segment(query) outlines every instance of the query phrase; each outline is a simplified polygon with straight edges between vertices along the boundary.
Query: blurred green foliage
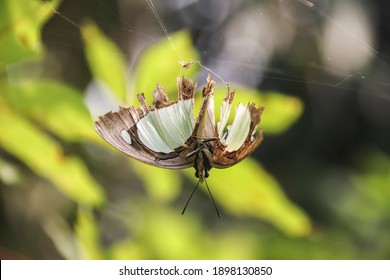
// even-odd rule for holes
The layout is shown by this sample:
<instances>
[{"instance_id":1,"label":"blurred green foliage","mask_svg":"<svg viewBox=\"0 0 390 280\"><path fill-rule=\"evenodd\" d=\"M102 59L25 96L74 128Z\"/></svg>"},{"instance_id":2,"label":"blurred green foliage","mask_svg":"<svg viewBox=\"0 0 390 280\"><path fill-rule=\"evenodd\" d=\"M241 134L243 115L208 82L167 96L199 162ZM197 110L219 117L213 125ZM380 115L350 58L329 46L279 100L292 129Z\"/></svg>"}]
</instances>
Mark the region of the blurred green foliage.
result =
<instances>
[{"instance_id":1,"label":"blurred green foliage","mask_svg":"<svg viewBox=\"0 0 390 280\"><path fill-rule=\"evenodd\" d=\"M122 102L125 101L126 93L126 72L125 57L118 51L113 42L112 42L102 34L94 23L89 22L83 25L82 30L83 39L85 43L86 56L93 76L98 79L104 81L105 86L109 89L111 93L117 95Z\"/></svg>"},{"instance_id":2,"label":"blurred green foliage","mask_svg":"<svg viewBox=\"0 0 390 280\"><path fill-rule=\"evenodd\" d=\"M28 1L20 0L10 1L6 0L0 2L0 58L0 65L4 66L8 64L18 62L24 59L28 59L41 57L42 53L41 34L41 29L43 25L53 12L53 8L55 8L59 5L60 0L51 1L50 3L44 3L41 1Z\"/></svg>"},{"instance_id":3,"label":"blurred green foliage","mask_svg":"<svg viewBox=\"0 0 390 280\"><path fill-rule=\"evenodd\" d=\"M93 130L93 123L83 99L83 92L64 83L39 77L11 80L10 63L18 63L21 68L29 61L45 56L45 50L41 47L40 30L60 1L23 1L5 0L0 2L0 152L0 175L2 199L7 209L29 206L16 203L11 205L6 201L14 186L19 185L23 190L43 187L42 201L52 200L49 188L55 188L61 195L50 203L33 207L43 234L49 237L61 258L106 259L205 259L314 258L352 258L362 255L367 258L389 256L390 242L377 244L379 255L361 254L361 250L344 230L337 229L313 230L309 216L283 192L277 180L255 158L249 158L236 166L223 170L212 170L208 182L223 214L222 220L213 219L211 202L204 207L192 201L185 215L180 215L182 205L181 194L190 192L196 183L193 170L180 171L159 169L121 156L115 150L105 151L107 147ZM150 46L140 55L134 70L128 66L125 57L112 41L100 31L97 25L90 21L80 27L89 68L95 80L121 103L135 104L135 93L145 92L147 100L152 100L152 92L157 82L166 88L172 100L176 95L176 76L183 75L196 79L200 69L196 63L186 70L178 63L178 53L184 61L198 60L199 56L190 39L189 33L184 30L171 35L177 54L166 38ZM345 190L337 201L329 201L336 220L360 234L362 239L384 223L389 225L390 217L381 215L389 212L390 160L378 152L364 168L364 172L354 174L348 184L353 190ZM235 102L253 102L267 106L260 126L268 136L282 134L299 118L303 110L303 104L298 98L275 92L262 92L237 85L229 85L236 90ZM116 195L126 199L120 200L107 196L108 188L116 188L104 178L109 175L103 172L106 167L113 172L117 160L125 164L120 167L131 173L132 181L126 183L132 197L126 195L126 190ZM220 82L215 93L217 107L228 89ZM88 147L104 156L87 155ZM207 211L206 222L200 213ZM105 218L117 225L112 228ZM48 181L39 181L40 177ZM196 105L200 104L197 96Z\"/></svg>"},{"instance_id":4,"label":"blurred green foliage","mask_svg":"<svg viewBox=\"0 0 390 280\"><path fill-rule=\"evenodd\" d=\"M62 192L78 203L96 206L101 206L105 199L102 188L90 174L84 162L76 155L67 155L61 144L48 134L43 127L64 140L80 141L84 139L93 139L97 137L90 132L92 121L83 103L80 92L60 83L52 81L46 81L39 79L31 81L22 80L7 84L7 76L3 74L1 84L0 106L1 110L0 123L1 132L0 139L0 144L3 149L17 158L39 175L49 180ZM1 18L7 20L1 23L2 31L0 39L1 52L5 58L0 61L0 73L6 73L8 63L19 63L44 55L41 47L40 30L43 24L53 12L53 8L60 2L56 1L50 3L29 0L27 5L22 1L1 1L2 8L0 12L5 13Z\"/></svg>"}]
</instances>

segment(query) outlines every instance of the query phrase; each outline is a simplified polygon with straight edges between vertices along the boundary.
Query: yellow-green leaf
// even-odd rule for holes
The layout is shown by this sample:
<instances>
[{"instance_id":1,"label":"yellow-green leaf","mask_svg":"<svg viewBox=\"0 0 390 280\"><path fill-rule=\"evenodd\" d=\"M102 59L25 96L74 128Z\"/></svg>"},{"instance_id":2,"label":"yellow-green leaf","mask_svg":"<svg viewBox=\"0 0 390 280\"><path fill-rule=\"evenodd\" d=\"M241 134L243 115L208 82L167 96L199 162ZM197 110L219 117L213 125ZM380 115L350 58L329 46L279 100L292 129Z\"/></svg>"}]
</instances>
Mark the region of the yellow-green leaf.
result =
<instances>
[{"instance_id":1,"label":"yellow-green leaf","mask_svg":"<svg viewBox=\"0 0 390 280\"><path fill-rule=\"evenodd\" d=\"M78 213L77 222L75 228L76 239L78 244L80 255L83 259L103 259L103 252L101 246L100 232L98 226L94 217L91 209L81 208Z\"/></svg>"},{"instance_id":2,"label":"yellow-green leaf","mask_svg":"<svg viewBox=\"0 0 390 280\"><path fill-rule=\"evenodd\" d=\"M143 203L142 200L134 207L140 213L132 215L131 221L127 222L131 236L113 244L109 250L109 256L114 259L252 259L259 255L257 250L252 250L259 247L258 239L254 232L249 232L243 228L237 227L230 221L223 220L217 221L222 230L218 232L212 230L195 215L188 213L183 217L179 213L177 208L166 208L156 203L151 205ZM219 218L215 217L215 222Z\"/></svg>"},{"instance_id":3,"label":"yellow-green leaf","mask_svg":"<svg viewBox=\"0 0 390 280\"><path fill-rule=\"evenodd\" d=\"M126 60L124 56L116 45L100 31L94 23L89 22L82 26L82 35L85 46L86 54L89 66L92 72L93 76L110 89L115 95L119 97L121 101L124 101L126 97Z\"/></svg>"},{"instance_id":4,"label":"yellow-green leaf","mask_svg":"<svg viewBox=\"0 0 390 280\"><path fill-rule=\"evenodd\" d=\"M100 206L104 201L104 194L102 189L89 173L87 168L82 161L78 157L70 155L66 155L61 146L47 135L25 119L20 117L8 109L0 101L0 107L1 111L0 118L0 146L5 150L23 162L37 174L51 181L63 193L73 200L79 203L94 206Z\"/></svg>"},{"instance_id":5,"label":"yellow-green leaf","mask_svg":"<svg viewBox=\"0 0 390 280\"><path fill-rule=\"evenodd\" d=\"M289 200L283 192L275 179L263 169L259 163L251 158L248 158L237 165L228 169L212 169L207 180L216 201L228 211L239 216L252 216L269 222L277 227L288 235L297 236L304 236L309 234L311 230L311 224L309 218L299 207ZM190 177L195 179L192 170L185 173ZM205 189L205 185L200 187Z\"/></svg>"},{"instance_id":6,"label":"yellow-green leaf","mask_svg":"<svg viewBox=\"0 0 390 280\"><path fill-rule=\"evenodd\" d=\"M52 81L41 81L43 80L30 83L17 84L9 87L8 101L19 112L35 120L60 137L66 140L78 141L87 139L95 141L98 141L98 136L93 130L93 123L88 111L83 101L81 93L71 87Z\"/></svg>"},{"instance_id":7,"label":"yellow-green leaf","mask_svg":"<svg viewBox=\"0 0 390 280\"><path fill-rule=\"evenodd\" d=\"M2 50L0 53L0 65L4 65L17 62L22 60L39 57L42 52L41 35L40 30L45 21L53 14L53 10L59 5L60 1L58 0L49 1L1 0L0 3L0 49Z\"/></svg>"},{"instance_id":8,"label":"yellow-green leaf","mask_svg":"<svg viewBox=\"0 0 390 280\"><path fill-rule=\"evenodd\" d=\"M278 134L282 133L286 130L293 124L294 124L301 115L303 111L303 104L301 100L296 97L292 96L288 96L280 93L274 92L264 94L261 96L264 101L261 103L266 106L266 110L262 113L262 119L261 128L268 134Z\"/></svg>"},{"instance_id":9,"label":"yellow-green leaf","mask_svg":"<svg viewBox=\"0 0 390 280\"><path fill-rule=\"evenodd\" d=\"M165 202L170 202L176 198L179 194L180 188L180 181L179 174L176 170L172 170L164 169L145 164L141 162L131 159L130 163L133 168L138 175L143 181L148 192L154 200Z\"/></svg>"}]
</instances>

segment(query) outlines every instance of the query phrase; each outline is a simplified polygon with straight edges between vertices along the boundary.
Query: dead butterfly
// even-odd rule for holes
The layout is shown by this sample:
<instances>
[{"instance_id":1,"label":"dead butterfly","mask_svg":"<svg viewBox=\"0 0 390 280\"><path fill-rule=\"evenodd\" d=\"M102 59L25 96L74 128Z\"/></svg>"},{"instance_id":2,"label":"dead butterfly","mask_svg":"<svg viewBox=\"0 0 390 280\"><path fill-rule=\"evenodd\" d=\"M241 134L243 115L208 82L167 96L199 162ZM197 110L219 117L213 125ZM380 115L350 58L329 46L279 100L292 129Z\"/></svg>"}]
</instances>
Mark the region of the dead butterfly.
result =
<instances>
[{"instance_id":1,"label":"dead butterfly","mask_svg":"<svg viewBox=\"0 0 390 280\"><path fill-rule=\"evenodd\" d=\"M198 118L196 119L193 112L196 84L190 80L183 77L177 78L178 100L169 101L166 92L159 84L153 94L154 99L153 103L154 107L147 105L143 93L137 95L141 108L136 109L133 105L128 108L120 107L119 112L110 112L99 118L95 125L95 129L100 136L113 146L131 157L148 164L162 168L175 169L187 168L193 166L195 170L195 175L199 180L184 208L183 214L192 196L200 183L205 182L218 215L220 215L205 179L209 176L210 168L226 168L236 164L248 156L259 146L263 139L262 131L257 129L264 106L257 107L252 103L246 106L241 103L237 107L235 117L232 124L227 126L229 116L234 95L234 91L228 90L221 107L220 121L216 124L214 113L214 82L209 75L202 93L202 103Z\"/></svg>"}]
</instances>

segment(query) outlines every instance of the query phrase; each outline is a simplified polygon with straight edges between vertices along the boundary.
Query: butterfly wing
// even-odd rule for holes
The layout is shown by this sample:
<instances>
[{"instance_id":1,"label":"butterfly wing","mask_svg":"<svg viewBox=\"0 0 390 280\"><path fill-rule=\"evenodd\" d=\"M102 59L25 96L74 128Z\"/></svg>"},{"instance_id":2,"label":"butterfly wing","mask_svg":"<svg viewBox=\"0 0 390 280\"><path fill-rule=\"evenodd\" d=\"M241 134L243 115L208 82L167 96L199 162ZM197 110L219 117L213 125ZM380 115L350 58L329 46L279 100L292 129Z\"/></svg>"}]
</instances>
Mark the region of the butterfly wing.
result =
<instances>
[{"instance_id":1,"label":"butterfly wing","mask_svg":"<svg viewBox=\"0 0 390 280\"><path fill-rule=\"evenodd\" d=\"M212 166L216 168L227 168L232 166L238 163L254 152L261 143L263 139L262 131L259 131L257 135L255 135L253 141L246 141L241 148L237 150L232 152L228 152L222 148L218 148L221 143L214 147L214 152Z\"/></svg>"},{"instance_id":2,"label":"butterfly wing","mask_svg":"<svg viewBox=\"0 0 390 280\"><path fill-rule=\"evenodd\" d=\"M196 84L189 80L181 77L178 80L178 87L179 99L176 101L169 101L164 89L158 85L154 95L153 107L147 106L143 94L139 94L138 97L142 108L136 109L132 106L128 108L121 107L118 112L110 112L99 118L95 125L95 129L99 135L114 147L131 157L145 163L164 168L176 169L187 168L193 166L193 158L185 157L189 151L185 148L186 144L190 145L192 140L191 136L195 120L193 118L193 98L196 88Z\"/></svg>"},{"instance_id":3,"label":"butterfly wing","mask_svg":"<svg viewBox=\"0 0 390 280\"><path fill-rule=\"evenodd\" d=\"M217 129L219 138L213 150L213 159L212 166L218 168L226 168L235 165L248 156L260 145L263 139L263 134L261 130L256 131L256 128L260 122L261 116L264 109L264 105L256 108L254 103L246 105L240 104L238 106L234 120L231 126L224 132L225 128L230 112L230 107L235 93L228 91L221 109L221 120L218 124Z\"/></svg>"},{"instance_id":4,"label":"butterfly wing","mask_svg":"<svg viewBox=\"0 0 390 280\"><path fill-rule=\"evenodd\" d=\"M117 112L110 112L99 118L95 125L95 129L99 135L114 147L133 158L148 164L164 168L175 169L186 168L194 166L194 157L190 156L200 147L197 143L209 142L212 153L212 166L218 168L226 168L236 164L248 156L259 146L263 139L262 131L256 131L264 107L255 108L255 104L239 105L232 125L225 128L230 112L231 105L235 92L228 92L221 109L221 120L216 126L214 116L213 81L208 76L208 82L203 91L203 101L199 115L196 122L193 115L193 98L196 88L196 84L186 78L178 77L178 100L169 101L164 89L158 85L154 95L153 107L146 105L144 94L139 94L138 99L142 107L136 109L132 106L128 108L122 108Z\"/></svg>"},{"instance_id":5,"label":"butterfly wing","mask_svg":"<svg viewBox=\"0 0 390 280\"><path fill-rule=\"evenodd\" d=\"M117 112L110 112L98 118L100 119L95 123L95 129L98 134L110 144L120 151L133 158L147 164L164 168L174 169L187 168L193 165L192 161L184 156L180 156L180 151L166 154L157 153L144 146L137 136L135 123L131 113L132 107L129 108L122 108Z\"/></svg>"}]
</instances>

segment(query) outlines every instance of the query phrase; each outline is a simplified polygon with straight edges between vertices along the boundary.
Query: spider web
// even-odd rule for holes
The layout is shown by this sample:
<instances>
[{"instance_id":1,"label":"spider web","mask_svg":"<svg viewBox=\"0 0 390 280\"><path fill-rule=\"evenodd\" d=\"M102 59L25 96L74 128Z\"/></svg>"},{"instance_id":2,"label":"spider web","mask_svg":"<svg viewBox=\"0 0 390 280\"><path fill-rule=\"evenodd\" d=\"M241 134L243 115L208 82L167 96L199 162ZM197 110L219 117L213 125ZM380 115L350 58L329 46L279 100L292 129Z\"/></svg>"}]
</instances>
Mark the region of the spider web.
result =
<instances>
[{"instance_id":1,"label":"spider web","mask_svg":"<svg viewBox=\"0 0 390 280\"><path fill-rule=\"evenodd\" d=\"M171 33L186 28L193 33L193 42L201 55L200 61L194 62L203 66L199 81L204 81L207 74L211 72L222 83L255 88L265 91L277 91L296 96L303 100L306 109L303 120L313 133L314 141L325 141L333 129L337 132L338 119L348 119L354 116L350 123L342 124L349 129L355 128L351 135L357 136L358 131L377 127L381 132L383 127L390 126L390 115L389 104L390 90L388 46L386 35L389 29L386 19L386 3L363 1L356 2L346 1L267 0L261 1L187 1L171 0L162 2L149 0L141 1L115 1L101 0L93 2L95 6L69 0L65 0L53 21L61 21L55 28L48 26L45 32L51 34L46 41L49 45L59 45L67 49L61 51L68 52L74 50L83 53L82 46L78 41L81 18L92 16L102 29L116 42L127 55L130 65L134 64L137 57L145 46L149 45L165 37L169 41L177 56L177 61L171 62L186 65L171 39ZM72 74L78 77L77 68L66 79L79 81ZM381 149L388 150L384 144L385 140L370 140L381 143ZM90 10L94 6L94 13L84 15L81 11ZM324 129L324 124L328 133L326 137L317 129ZM84 4L90 8L77 7Z\"/></svg>"},{"instance_id":2,"label":"spider web","mask_svg":"<svg viewBox=\"0 0 390 280\"><path fill-rule=\"evenodd\" d=\"M170 33L188 27L199 35L193 40L202 55L202 62L196 60L206 72L213 72L223 83L234 82L248 86L257 86L270 81L277 83L301 83L329 87L336 87L354 90L347 84L351 81L362 80L371 87L384 86L385 90L375 90L378 95L388 98L386 91L389 85L388 79L374 77L366 70L374 59L384 67L388 67L388 57L375 47L374 37L377 36L374 24L369 22L375 14L369 11L365 13L364 8L370 9L369 5L337 4L344 1L308 1L304 0L250 1L246 3L232 4L219 1L214 5L201 1L181 1L175 0L167 1L163 4L149 0L134 5L129 1L118 1L116 7L106 0L99 0L96 5L100 7L100 14L105 12L107 17L116 18L116 25L103 17L97 20L98 24L112 31L114 40L126 48L130 58L136 56L144 46L156 41L164 35L170 43L180 63L186 64L172 41ZM78 28L80 20L78 16L55 10L61 19ZM303 77L299 74L303 67L309 71L327 74L320 77ZM344 39L341 43L351 45L337 52L327 45L337 45L337 36ZM306 53L299 53L299 40L312 45L311 49L303 49ZM132 19L134 6L142 12L139 19ZM212 9L209 15L205 14L208 8ZM195 23L203 19L204 24ZM64 32L57 29L59 36ZM345 59L344 66L339 62ZM318 54L309 54L310 50ZM72 36L68 34L63 33L63 36ZM343 21L343 16L349 18ZM320 46L315 50L315 44ZM313 55L321 56L315 59ZM72 31L76 35L77 29ZM127 43L132 41L137 43Z\"/></svg>"}]
</instances>

